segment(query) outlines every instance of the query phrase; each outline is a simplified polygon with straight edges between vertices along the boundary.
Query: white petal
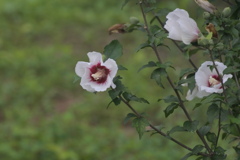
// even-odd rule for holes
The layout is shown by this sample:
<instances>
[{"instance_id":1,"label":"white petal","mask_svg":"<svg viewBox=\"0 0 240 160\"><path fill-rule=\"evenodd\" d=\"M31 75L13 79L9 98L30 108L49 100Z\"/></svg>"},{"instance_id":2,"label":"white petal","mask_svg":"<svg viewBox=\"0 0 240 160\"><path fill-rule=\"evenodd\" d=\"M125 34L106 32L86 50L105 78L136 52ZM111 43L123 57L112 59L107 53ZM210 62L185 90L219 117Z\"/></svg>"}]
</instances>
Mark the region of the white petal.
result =
<instances>
[{"instance_id":1,"label":"white petal","mask_svg":"<svg viewBox=\"0 0 240 160\"><path fill-rule=\"evenodd\" d=\"M180 19L176 22L178 22L180 27L179 26L182 36L181 34L182 40L185 44L189 44L194 41L198 39L198 36L200 32L195 21L193 19L189 18L186 18L184 17Z\"/></svg>"},{"instance_id":2,"label":"white petal","mask_svg":"<svg viewBox=\"0 0 240 160\"><path fill-rule=\"evenodd\" d=\"M182 9L176 8L178 9L176 9L168 14L166 17L168 19L176 19L177 16L177 18L182 17L189 17L189 16L188 12Z\"/></svg>"},{"instance_id":3,"label":"white petal","mask_svg":"<svg viewBox=\"0 0 240 160\"><path fill-rule=\"evenodd\" d=\"M81 80L80 84L82 87L84 89L90 92L95 92L95 90L93 87L92 89L91 82L90 76L89 79L87 76L83 76Z\"/></svg>"},{"instance_id":4,"label":"white petal","mask_svg":"<svg viewBox=\"0 0 240 160\"><path fill-rule=\"evenodd\" d=\"M94 52L90 52L87 54L89 58L90 63L93 64L101 63L102 65L102 54L98 52L92 51Z\"/></svg>"},{"instance_id":5,"label":"white petal","mask_svg":"<svg viewBox=\"0 0 240 160\"><path fill-rule=\"evenodd\" d=\"M110 70L109 76L112 78L114 78L115 77L118 70L118 67L115 61L116 60L110 59L109 59L103 63L103 67L104 66Z\"/></svg>"},{"instance_id":6,"label":"white petal","mask_svg":"<svg viewBox=\"0 0 240 160\"><path fill-rule=\"evenodd\" d=\"M168 38L175 40L181 41L182 40L181 36L181 32L179 32L180 27L178 23L175 22L177 21L170 20L168 21L167 21L165 26L164 27L169 33Z\"/></svg>"},{"instance_id":7,"label":"white petal","mask_svg":"<svg viewBox=\"0 0 240 160\"><path fill-rule=\"evenodd\" d=\"M91 82L90 84L93 89L98 92L102 92L107 90L109 87L110 89L110 87L112 83L112 78L108 75L107 79L105 83L101 83L101 84L95 82Z\"/></svg>"},{"instance_id":8,"label":"white petal","mask_svg":"<svg viewBox=\"0 0 240 160\"><path fill-rule=\"evenodd\" d=\"M188 90L186 98L189 102L190 101L196 97L198 90L196 86L191 93L191 90Z\"/></svg>"},{"instance_id":9,"label":"white petal","mask_svg":"<svg viewBox=\"0 0 240 160\"><path fill-rule=\"evenodd\" d=\"M75 73L80 77L82 77L88 68L89 67L89 63L85 62L83 62L79 61L76 65L75 69Z\"/></svg>"}]
</instances>

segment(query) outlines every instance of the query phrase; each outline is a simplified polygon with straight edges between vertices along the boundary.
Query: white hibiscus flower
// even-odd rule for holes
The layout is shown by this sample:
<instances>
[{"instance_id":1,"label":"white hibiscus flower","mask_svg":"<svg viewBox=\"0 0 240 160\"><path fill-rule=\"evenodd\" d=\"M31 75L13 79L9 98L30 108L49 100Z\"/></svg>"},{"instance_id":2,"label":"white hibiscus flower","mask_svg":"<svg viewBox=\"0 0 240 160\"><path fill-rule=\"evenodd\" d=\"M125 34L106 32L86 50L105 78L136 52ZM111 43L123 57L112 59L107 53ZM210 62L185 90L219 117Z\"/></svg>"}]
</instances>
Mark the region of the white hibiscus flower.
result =
<instances>
[{"instance_id":1,"label":"white hibiscus flower","mask_svg":"<svg viewBox=\"0 0 240 160\"><path fill-rule=\"evenodd\" d=\"M221 80L222 78L223 85L229 78L233 78L231 74L227 74L223 75L223 71L227 68L227 66L220 62L215 62L216 66L217 69L220 75L220 78L215 68L211 68L213 69L211 70L210 66L213 66L213 62L211 61L207 61L203 63L198 70L195 75L196 86L192 92L190 91L188 91L186 99L188 100L192 100L195 97L201 98L205 96L207 96L213 93L222 93L223 91Z\"/></svg>"},{"instance_id":2,"label":"white hibiscus flower","mask_svg":"<svg viewBox=\"0 0 240 160\"><path fill-rule=\"evenodd\" d=\"M95 52L90 52L87 54L89 58L90 63L81 61L77 62L75 69L76 74L80 77L81 77L81 80L80 85L85 89L90 92L100 92L105 91L110 87L115 88L116 86L113 82L113 78L114 78L117 72L118 68L116 62L112 59L108 59L104 62L103 62L101 53Z\"/></svg>"}]
</instances>

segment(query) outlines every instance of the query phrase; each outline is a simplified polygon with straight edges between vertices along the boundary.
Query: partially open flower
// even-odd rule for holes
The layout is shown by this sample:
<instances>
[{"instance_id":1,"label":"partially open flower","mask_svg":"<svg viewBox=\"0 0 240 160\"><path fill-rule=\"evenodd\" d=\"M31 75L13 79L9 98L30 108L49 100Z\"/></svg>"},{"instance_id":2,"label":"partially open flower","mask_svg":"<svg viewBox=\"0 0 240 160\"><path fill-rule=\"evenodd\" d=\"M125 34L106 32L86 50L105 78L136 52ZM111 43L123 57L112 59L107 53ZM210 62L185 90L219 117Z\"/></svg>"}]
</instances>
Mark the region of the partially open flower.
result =
<instances>
[{"instance_id":1,"label":"partially open flower","mask_svg":"<svg viewBox=\"0 0 240 160\"><path fill-rule=\"evenodd\" d=\"M201 33L195 21L191 18L189 16L188 12L182 9L178 9L178 8L168 14L166 18L168 19L164 27L169 33L168 38L175 40L181 41L186 44L190 44L192 42L196 41L198 38L200 33Z\"/></svg>"},{"instance_id":2,"label":"partially open flower","mask_svg":"<svg viewBox=\"0 0 240 160\"><path fill-rule=\"evenodd\" d=\"M78 76L82 78L81 79L80 85L85 89L90 92L98 92L105 91L110 87L114 88L116 87L114 83L113 84L113 79L115 76L117 72L118 68L116 63L113 59L109 59L104 62L102 61L102 57L101 53L95 52L89 52L88 55L90 62L86 62L80 61L76 64L75 71Z\"/></svg>"}]
</instances>

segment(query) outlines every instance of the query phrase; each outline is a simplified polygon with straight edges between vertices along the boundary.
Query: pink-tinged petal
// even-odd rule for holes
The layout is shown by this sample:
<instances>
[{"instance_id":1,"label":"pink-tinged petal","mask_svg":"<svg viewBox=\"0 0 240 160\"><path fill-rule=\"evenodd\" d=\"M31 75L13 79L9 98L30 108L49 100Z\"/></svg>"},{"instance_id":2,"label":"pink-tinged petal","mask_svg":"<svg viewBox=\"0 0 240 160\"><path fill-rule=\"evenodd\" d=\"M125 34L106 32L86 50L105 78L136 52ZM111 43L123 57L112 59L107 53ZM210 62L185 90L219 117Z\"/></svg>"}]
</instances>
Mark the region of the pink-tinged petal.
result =
<instances>
[{"instance_id":1,"label":"pink-tinged petal","mask_svg":"<svg viewBox=\"0 0 240 160\"><path fill-rule=\"evenodd\" d=\"M89 63L85 62L78 61L80 62L77 62L75 69L75 73L80 77L82 77L86 71L89 66Z\"/></svg>"},{"instance_id":2,"label":"pink-tinged petal","mask_svg":"<svg viewBox=\"0 0 240 160\"><path fill-rule=\"evenodd\" d=\"M90 52L87 54L89 58L90 63L94 65L98 63L101 63L102 65L102 54L98 52L92 51L94 52Z\"/></svg>"},{"instance_id":3,"label":"pink-tinged petal","mask_svg":"<svg viewBox=\"0 0 240 160\"><path fill-rule=\"evenodd\" d=\"M178 22L180 27L179 26L182 36L181 34L182 40L185 44L190 44L192 42L197 40L199 36L200 31L199 30L196 23L193 19L189 18L182 17L182 18L177 21Z\"/></svg>"},{"instance_id":4,"label":"pink-tinged petal","mask_svg":"<svg viewBox=\"0 0 240 160\"><path fill-rule=\"evenodd\" d=\"M111 78L114 78L115 77L118 70L118 67L116 63L113 59L109 59L105 61L103 65L110 70L110 73L109 74Z\"/></svg>"},{"instance_id":5,"label":"pink-tinged petal","mask_svg":"<svg viewBox=\"0 0 240 160\"><path fill-rule=\"evenodd\" d=\"M108 74L108 77L105 83L101 83L101 84L94 82L90 82L92 88L97 92L101 92L106 91L109 87L110 89L110 87L112 83L112 79Z\"/></svg>"}]
</instances>

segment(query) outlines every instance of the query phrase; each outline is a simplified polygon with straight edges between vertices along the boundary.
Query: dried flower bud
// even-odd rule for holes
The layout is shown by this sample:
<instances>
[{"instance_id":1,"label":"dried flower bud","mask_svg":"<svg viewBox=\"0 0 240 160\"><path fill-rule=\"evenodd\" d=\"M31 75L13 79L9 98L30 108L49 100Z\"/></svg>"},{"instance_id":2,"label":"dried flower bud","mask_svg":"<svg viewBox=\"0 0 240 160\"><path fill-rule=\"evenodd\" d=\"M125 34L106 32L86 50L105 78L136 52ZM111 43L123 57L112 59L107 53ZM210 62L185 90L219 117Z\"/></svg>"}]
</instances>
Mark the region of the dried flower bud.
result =
<instances>
[{"instance_id":1,"label":"dried flower bud","mask_svg":"<svg viewBox=\"0 0 240 160\"><path fill-rule=\"evenodd\" d=\"M212 32L212 35L214 38L218 38L218 34L215 28L214 24L210 23L204 28L206 29L208 33Z\"/></svg>"},{"instance_id":2,"label":"dried flower bud","mask_svg":"<svg viewBox=\"0 0 240 160\"><path fill-rule=\"evenodd\" d=\"M200 7L209 12L212 14L216 12L217 12L217 10L215 6L211 4L208 0L195 0L195 1Z\"/></svg>"},{"instance_id":3,"label":"dried flower bud","mask_svg":"<svg viewBox=\"0 0 240 160\"><path fill-rule=\"evenodd\" d=\"M208 12L203 12L203 18L207 20L208 19L210 18L210 13Z\"/></svg>"},{"instance_id":4,"label":"dried flower bud","mask_svg":"<svg viewBox=\"0 0 240 160\"><path fill-rule=\"evenodd\" d=\"M135 17L130 17L130 22L131 24L135 24L139 23L139 19Z\"/></svg>"},{"instance_id":5,"label":"dried flower bud","mask_svg":"<svg viewBox=\"0 0 240 160\"><path fill-rule=\"evenodd\" d=\"M110 35L114 33L125 33L126 32L125 29L125 24L115 24L109 28L108 31Z\"/></svg>"},{"instance_id":6,"label":"dried flower bud","mask_svg":"<svg viewBox=\"0 0 240 160\"><path fill-rule=\"evenodd\" d=\"M231 12L231 8L229 7L228 7L224 8L224 10L222 12L223 17L225 17L225 18L230 16Z\"/></svg>"}]
</instances>

